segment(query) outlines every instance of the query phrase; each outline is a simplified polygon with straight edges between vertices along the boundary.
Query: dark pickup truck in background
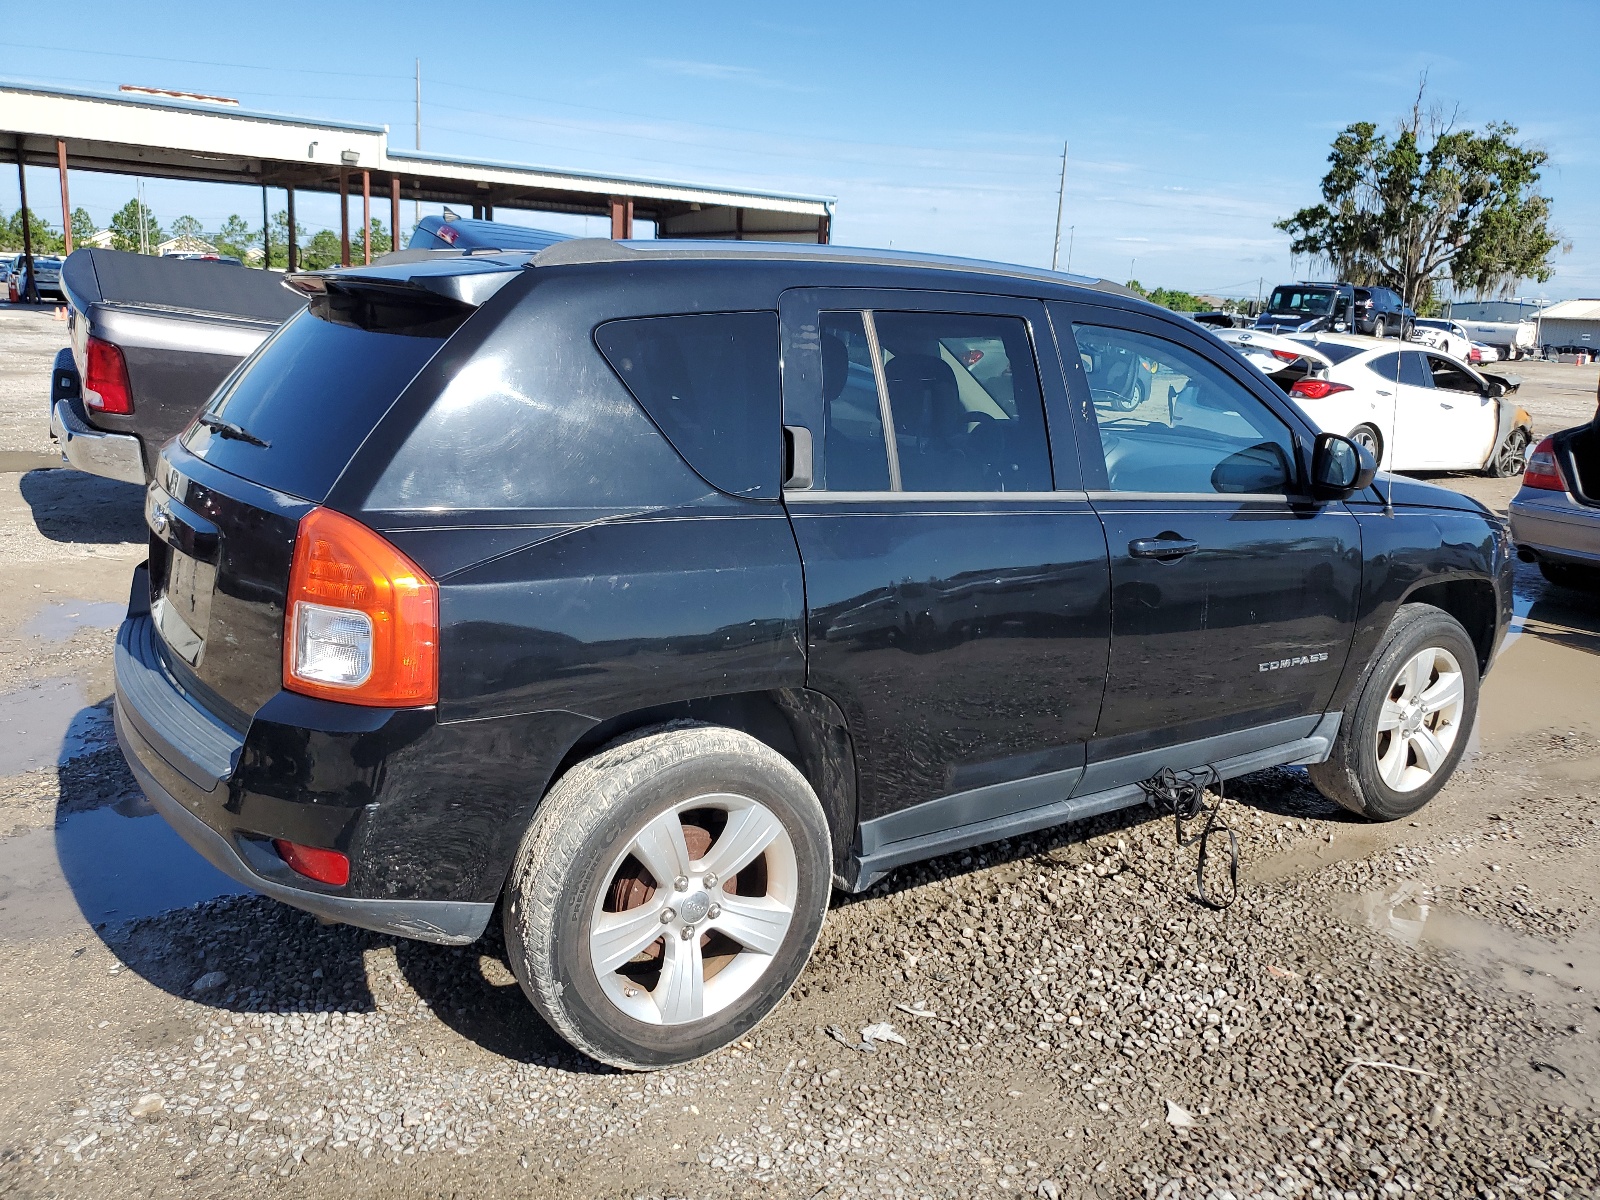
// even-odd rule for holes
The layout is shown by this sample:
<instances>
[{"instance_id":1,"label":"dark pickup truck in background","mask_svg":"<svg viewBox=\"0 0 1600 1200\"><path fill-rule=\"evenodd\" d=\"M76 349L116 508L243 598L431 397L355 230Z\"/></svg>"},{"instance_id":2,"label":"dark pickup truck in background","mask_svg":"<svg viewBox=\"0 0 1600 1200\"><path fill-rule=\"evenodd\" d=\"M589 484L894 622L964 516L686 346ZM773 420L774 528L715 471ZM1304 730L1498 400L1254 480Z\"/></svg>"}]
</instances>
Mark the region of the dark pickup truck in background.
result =
<instances>
[{"instance_id":1,"label":"dark pickup truck in background","mask_svg":"<svg viewBox=\"0 0 1600 1200\"><path fill-rule=\"evenodd\" d=\"M51 379L51 429L68 463L82 470L127 482L146 483L163 444L188 424L224 378L288 318L304 307L304 299L282 286L283 275L225 263L161 258L96 248L74 251L61 270L62 287L69 309L70 346L58 353Z\"/></svg>"}]
</instances>

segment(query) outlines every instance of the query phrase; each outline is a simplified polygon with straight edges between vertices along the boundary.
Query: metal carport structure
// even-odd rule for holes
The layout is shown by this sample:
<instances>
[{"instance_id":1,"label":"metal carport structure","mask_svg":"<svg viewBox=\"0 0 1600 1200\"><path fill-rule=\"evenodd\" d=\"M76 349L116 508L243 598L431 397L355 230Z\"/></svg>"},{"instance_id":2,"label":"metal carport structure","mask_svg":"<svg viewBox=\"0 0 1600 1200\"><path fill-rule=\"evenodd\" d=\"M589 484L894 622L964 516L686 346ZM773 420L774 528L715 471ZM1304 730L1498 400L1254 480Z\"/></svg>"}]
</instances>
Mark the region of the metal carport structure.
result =
<instances>
[{"instance_id":1,"label":"metal carport structure","mask_svg":"<svg viewBox=\"0 0 1600 1200\"><path fill-rule=\"evenodd\" d=\"M349 196L358 190L363 198L363 229L369 227L373 190L390 200L392 230L399 231L402 200L470 205L474 216L492 217L495 207L610 217L612 237L632 237L634 218L652 219L660 237L828 242L834 205L831 198L718 187L443 156L390 147L387 127L264 113L211 101L39 87L0 81L0 151L13 153L22 178L25 164L58 169L68 252L71 247L68 172L73 170L262 186L264 236L268 188L285 188L289 218L291 267L295 266L294 195L299 190L341 195L341 257L349 265ZM21 178L22 205L27 209L26 182Z\"/></svg>"}]
</instances>

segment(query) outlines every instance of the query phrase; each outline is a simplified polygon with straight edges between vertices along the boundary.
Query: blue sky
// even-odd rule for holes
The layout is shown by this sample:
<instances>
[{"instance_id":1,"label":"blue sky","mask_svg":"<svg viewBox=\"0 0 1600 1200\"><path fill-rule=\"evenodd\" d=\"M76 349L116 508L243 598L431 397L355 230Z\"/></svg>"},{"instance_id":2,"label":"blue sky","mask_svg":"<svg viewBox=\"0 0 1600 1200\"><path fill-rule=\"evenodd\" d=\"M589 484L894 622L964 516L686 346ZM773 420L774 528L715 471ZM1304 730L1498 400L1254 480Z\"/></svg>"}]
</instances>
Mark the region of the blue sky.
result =
<instances>
[{"instance_id":1,"label":"blue sky","mask_svg":"<svg viewBox=\"0 0 1600 1200\"><path fill-rule=\"evenodd\" d=\"M1470 126L1507 120L1552 154L1543 183L1571 252L1557 257L1555 278L1527 294L1600 295L1600 54L1575 33L1594 24L1593 0L1522 4L1460 0L1448 5L1303 5L1278 13L1262 5L1193 3L843 4L819 0L798 9L712 2L673 6L279 4L252 12L165 0L83 2L58 30L42 19L0 32L7 78L105 90L125 82L234 96L252 108L390 125L396 145L413 144L412 60L422 58L424 149L503 160L837 196L836 241L1049 264L1063 140L1071 143L1061 261L1084 273L1223 294L1248 295L1296 271L1273 221L1314 200L1332 137L1351 120L1395 121L1427 71L1430 95ZM212 228L232 211L259 220L259 191L150 181L146 197L163 224L187 212ZM75 175L72 196L102 223L133 194L129 178ZM310 227L337 225L335 200L303 198L299 214ZM53 177L30 171L30 192L49 214ZM16 206L16 170L0 168L0 206ZM582 219L538 222L582 231Z\"/></svg>"}]
</instances>

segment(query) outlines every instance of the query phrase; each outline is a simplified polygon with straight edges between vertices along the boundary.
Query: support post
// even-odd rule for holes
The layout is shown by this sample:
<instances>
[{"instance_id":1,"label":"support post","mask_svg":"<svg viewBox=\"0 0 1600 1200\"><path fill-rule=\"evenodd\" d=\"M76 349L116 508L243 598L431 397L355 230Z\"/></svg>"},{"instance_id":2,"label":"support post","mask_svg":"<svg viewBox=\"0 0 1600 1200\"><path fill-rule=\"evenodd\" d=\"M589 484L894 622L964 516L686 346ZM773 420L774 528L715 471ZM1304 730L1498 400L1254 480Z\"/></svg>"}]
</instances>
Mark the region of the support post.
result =
<instances>
[{"instance_id":1,"label":"support post","mask_svg":"<svg viewBox=\"0 0 1600 1200\"><path fill-rule=\"evenodd\" d=\"M21 296L23 300L33 303L38 301L37 283L35 275L31 235L31 222L26 192L24 135L19 134L14 137L19 176L19 194L23 242L23 256L27 282Z\"/></svg>"},{"instance_id":2,"label":"support post","mask_svg":"<svg viewBox=\"0 0 1600 1200\"><path fill-rule=\"evenodd\" d=\"M271 245L270 238L270 223L267 185L263 178L262 189L263 248L263 270L270 270Z\"/></svg>"},{"instance_id":3,"label":"support post","mask_svg":"<svg viewBox=\"0 0 1600 1200\"><path fill-rule=\"evenodd\" d=\"M818 223L817 240L818 244L829 244L831 233L831 223L829 215L825 214L818 218Z\"/></svg>"},{"instance_id":4,"label":"support post","mask_svg":"<svg viewBox=\"0 0 1600 1200\"><path fill-rule=\"evenodd\" d=\"M348 198L348 171L341 166L339 174L340 215L341 241L341 266L347 267L351 266L350 248Z\"/></svg>"},{"instance_id":5,"label":"support post","mask_svg":"<svg viewBox=\"0 0 1600 1200\"><path fill-rule=\"evenodd\" d=\"M735 240L744 240L744 219L745 211L743 207L739 207L735 209Z\"/></svg>"},{"instance_id":6,"label":"support post","mask_svg":"<svg viewBox=\"0 0 1600 1200\"><path fill-rule=\"evenodd\" d=\"M62 204L64 244L64 254L70 255L73 251L72 221L68 182L66 142L58 138L56 142Z\"/></svg>"},{"instance_id":7,"label":"support post","mask_svg":"<svg viewBox=\"0 0 1600 1200\"><path fill-rule=\"evenodd\" d=\"M400 213L400 180L398 176L393 176L390 183L391 250L402 250L399 237Z\"/></svg>"},{"instance_id":8,"label":"support post","mask_svg":"<svg viewBox=\"0 0 1600 1200\"><path fill-rule=\"evenodd\" d=\"M484 219L490 221L494 221L494 213L493 206L489 204L483 205Z\"/></svg>"},{"instance_id":9,"label":"support post","mask_svg":"<svg viewBox=\"0 0 1600 1200\"><path fill-rule=\"evenodd\" d=\"M371 194L370 171L364 168L362 172L363 218L362 240L364 257L364 263L369 266L372 260L371 247Z\"/></svg>"},{"instance_id":10,"label":"support post","mask_svg":"<svg viewBox=\"0 0 1600 1200\"><path fill-rule=\"evenodd\" d=\"M295 190L292 184L286 187L286 208L287 232L287 266L289 271L298 271L298 250L295 207Z\"/></svg>"},{"instance_id":11,"label":"support post","mask_svg":"<svg viewBox=\"0 0 1600 1200\"><path fill-rule=\"evenodd\" d=\"M634 201L630 198L610 196L611 238L615 240L632 239L633 233Z\"/></svg>"}]
</instances>

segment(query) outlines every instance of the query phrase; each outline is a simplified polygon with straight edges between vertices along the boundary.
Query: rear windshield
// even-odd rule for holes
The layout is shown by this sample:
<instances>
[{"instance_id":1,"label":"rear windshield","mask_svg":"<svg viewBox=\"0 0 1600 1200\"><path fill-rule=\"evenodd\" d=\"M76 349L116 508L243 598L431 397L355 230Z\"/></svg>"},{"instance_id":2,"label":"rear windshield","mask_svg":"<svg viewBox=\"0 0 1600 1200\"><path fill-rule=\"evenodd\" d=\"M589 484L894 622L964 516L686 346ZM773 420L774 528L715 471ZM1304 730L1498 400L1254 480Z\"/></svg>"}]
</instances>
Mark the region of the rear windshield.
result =
<instances>
[{"instance_id":1,"label":"rear windshield","mask_svg":"<svg viewBox=\"0 0 1600 1200\"><path fill-rule=\"evenodd\" d=\"M1314 347L1318 353L1326 357L1335 365L1366 351L1367 347L1335 342L1325 342L1313 340L1305 343Z\"/></svg>"},{"instance_id":2,"label":"rear windshield","mask_svg":"<svg viewBox=\"0 0 1600 1200\"><path fill-rule=\"evenodd\" d=\"M224 470L302 499L321 502L364 439L402 391L445 341L444 337L385 332L324 320L308 309L293 317L223 384L205 411L234 427L235 436L198 423L184 435L183 444L191 453Z\"/></svg>"}]
</instances>

